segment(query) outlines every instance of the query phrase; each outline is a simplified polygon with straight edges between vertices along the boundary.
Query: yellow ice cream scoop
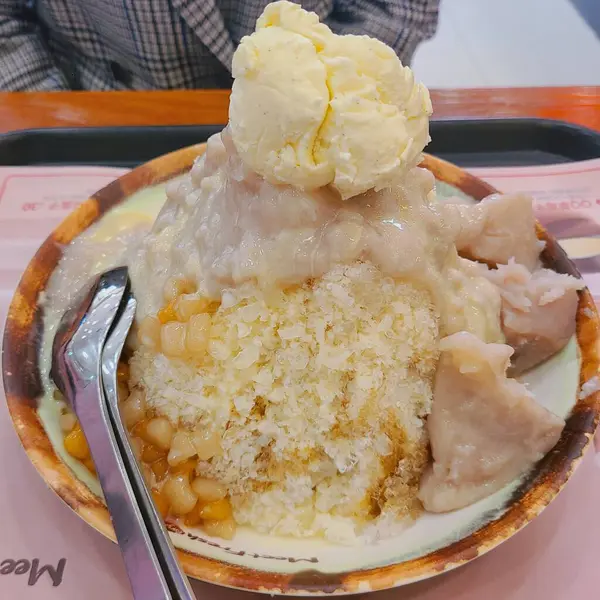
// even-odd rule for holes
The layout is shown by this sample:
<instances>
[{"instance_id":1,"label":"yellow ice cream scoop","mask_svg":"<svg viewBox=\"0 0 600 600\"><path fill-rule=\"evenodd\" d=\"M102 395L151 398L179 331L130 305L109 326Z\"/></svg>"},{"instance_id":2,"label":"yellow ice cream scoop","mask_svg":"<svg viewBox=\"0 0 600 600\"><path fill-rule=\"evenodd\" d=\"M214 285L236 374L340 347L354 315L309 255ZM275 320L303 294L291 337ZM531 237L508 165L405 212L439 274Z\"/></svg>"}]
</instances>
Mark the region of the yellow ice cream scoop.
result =
<instances>
[{"instance_id":1,"label":"yellow ice cream scoop","mask_svg":"<svg viewBox=\"0 0 600 600\"><path fill-rule=\"evenodd\" d=\"M423 149L429 141L429 120L432 110L428 90L421 84L415 83L412 71L403 66L393 50L381 42L366 36L336 35L313 14L290 2L281 1L269 4L257 23L256 32L242 39L233 59L233 85L229 115L232 138L238 152L248 166L271 182L294 185L308 190L332 184L345 200L373 188L378 189L400 182L405 172L418 164Z\"/></svg>"}]
</instances>

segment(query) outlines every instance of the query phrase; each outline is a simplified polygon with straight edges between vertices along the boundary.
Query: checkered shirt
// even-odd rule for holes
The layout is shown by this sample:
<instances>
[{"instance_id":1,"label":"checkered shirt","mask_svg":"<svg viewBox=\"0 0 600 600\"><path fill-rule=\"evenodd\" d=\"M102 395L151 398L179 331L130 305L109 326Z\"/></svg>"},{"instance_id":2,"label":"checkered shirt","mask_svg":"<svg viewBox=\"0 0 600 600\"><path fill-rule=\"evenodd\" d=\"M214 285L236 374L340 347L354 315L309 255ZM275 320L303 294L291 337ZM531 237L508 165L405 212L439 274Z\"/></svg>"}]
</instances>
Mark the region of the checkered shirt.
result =
<instances>
[{"instance_id":1,"label":"checkered shirt","mask_svg":"<svg viewBox=\"0 0 600 600\"><path fill-rule=\"evenodd\" d=\"M0 0L0 90L8 91L221 88L231 86L230 66L233 52L242 37L252 32L256 21L270 0ZM380 39L395 49L402 61L408 65L418 43L433 36L437 24L439 0L302 0L301 4L306 9L314 12L337 33L366 34Z\"/></svg>"}]
</instances>

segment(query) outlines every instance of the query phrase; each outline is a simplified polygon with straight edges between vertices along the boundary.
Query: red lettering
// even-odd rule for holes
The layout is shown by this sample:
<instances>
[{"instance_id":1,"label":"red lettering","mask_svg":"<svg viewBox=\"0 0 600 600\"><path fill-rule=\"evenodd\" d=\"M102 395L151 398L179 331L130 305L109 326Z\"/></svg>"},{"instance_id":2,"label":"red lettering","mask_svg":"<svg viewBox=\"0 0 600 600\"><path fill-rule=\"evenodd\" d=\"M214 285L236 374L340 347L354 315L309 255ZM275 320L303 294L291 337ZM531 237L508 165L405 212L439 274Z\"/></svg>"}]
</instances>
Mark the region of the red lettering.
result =
<instances>
[{"instance_id":1,"label":"red lettering","mask_svg":"<svg viewBox=\"0 0 600 600\"><path fill-rule=\"evenodd\" d=\"M16 565L16 561L9 559L4 559L0 564L0 575L4 575L13 573L14 570Z\"/></svg>"},{"instance_id":2,"label":"red lettering","mask_svg":"<svg viewBox=\"0 0 600 600\"><path fill-rule=\"evenodd\" d=\"M16 562L14 573L18 575L24 574L28 572L31 566L31 564L29 560L23 559L21 559Z\"/></svg>"},{"instance_id":3,"label":"red lettering","mask_svg":"<svg viewBox=\"0 0 600 600\"><path fill-rule=\"evenodd\" d=\"M577 209L587 208L591 208L591 204L589 200L582 199L580 200L571 200L570 204L572 208Z\"/></svg>"},{"instance_id":4,"label":"red lettering","mask_svg":"<svg viewBox=\"0 0 600 600\"><path fill-rule=\"evenodd\" d=\"M33 586L45 572L47 572L52 581L53 588L59 586L62 582L65 566L67 562L65 558L61 558L55 568L50 565L46 565L39 569L39 559L33 559L29 578L28 582L28 586Z\"/></svg>"}]
</instances>

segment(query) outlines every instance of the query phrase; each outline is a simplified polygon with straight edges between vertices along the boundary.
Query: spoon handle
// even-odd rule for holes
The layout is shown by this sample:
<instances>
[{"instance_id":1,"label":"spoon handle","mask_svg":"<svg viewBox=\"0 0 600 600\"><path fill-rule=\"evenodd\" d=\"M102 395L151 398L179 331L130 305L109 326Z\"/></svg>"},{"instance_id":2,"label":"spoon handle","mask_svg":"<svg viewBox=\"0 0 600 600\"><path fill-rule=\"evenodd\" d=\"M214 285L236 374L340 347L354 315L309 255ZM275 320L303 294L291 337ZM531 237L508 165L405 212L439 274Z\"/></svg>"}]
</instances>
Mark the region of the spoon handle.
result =
<instances>
[{"instance_id":1,"label":"spoon handle","mask_svg":"<svg viewBox=\"0 0 600 600\"><path fill-rule=\"evenodd\" d=\"M138 505L124 462L120 454L100 385L99 379L94 385L90 385L80 392L79 405L84 404L89 408L85 412L85 417L79 416L93 458L121 552L123 557L135 600L180 600L171 595L170 591L144 520L144 516Z\"/></svg>"},{"instance_id":2,"label":"spoon handle","mask_svg":"<svg viewBox=\"0 0 600 600\"><path fill-rule=\"evenodd\" d=\"M133 321L136 305L134 297L129 295L124 308L116 320L102 353L102 377L106 404L112 423L112 427L124 464L129 476L129 481L134 495L133 499L143 517L146 530L151 540L157 558L174 600L191 600L195 599L187 578L179 564L168 533L161 517L158 513L143 478L130 444L128 435L121 421L118 404L117 367L125 339Z\"/></svg>"}]
</instances>

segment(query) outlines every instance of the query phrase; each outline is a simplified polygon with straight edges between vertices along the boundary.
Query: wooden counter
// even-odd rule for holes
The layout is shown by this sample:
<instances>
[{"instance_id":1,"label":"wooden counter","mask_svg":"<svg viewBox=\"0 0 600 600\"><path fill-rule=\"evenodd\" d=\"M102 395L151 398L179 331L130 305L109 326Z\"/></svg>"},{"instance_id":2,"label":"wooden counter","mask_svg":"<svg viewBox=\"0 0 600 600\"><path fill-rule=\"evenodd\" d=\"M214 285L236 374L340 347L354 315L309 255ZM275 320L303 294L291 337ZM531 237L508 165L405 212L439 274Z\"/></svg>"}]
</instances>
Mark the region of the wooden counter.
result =
<instances>
[{"instance_id":1,"label":"wooden counter","mask_svg":"<svg viewBox=\"0 0 600 600\"><path fill-rule=\"evenodd\" d=\"M95 126L214 124L226 123L229 92L218 90L194 91L108 92L0 93L0 132L39 127L72 127ZM432 91L435 118L462 117L538 117L563 120L600 130L600 87L571 87L567 88L464 89Z\"/></svg>"}]
</instances>

